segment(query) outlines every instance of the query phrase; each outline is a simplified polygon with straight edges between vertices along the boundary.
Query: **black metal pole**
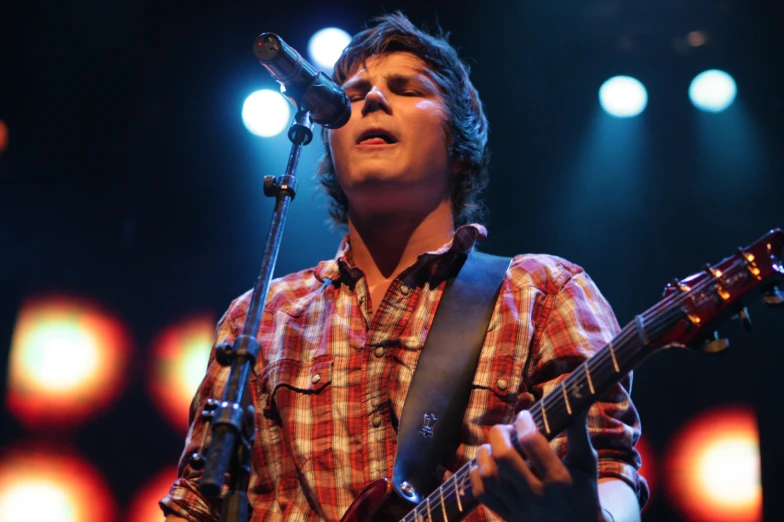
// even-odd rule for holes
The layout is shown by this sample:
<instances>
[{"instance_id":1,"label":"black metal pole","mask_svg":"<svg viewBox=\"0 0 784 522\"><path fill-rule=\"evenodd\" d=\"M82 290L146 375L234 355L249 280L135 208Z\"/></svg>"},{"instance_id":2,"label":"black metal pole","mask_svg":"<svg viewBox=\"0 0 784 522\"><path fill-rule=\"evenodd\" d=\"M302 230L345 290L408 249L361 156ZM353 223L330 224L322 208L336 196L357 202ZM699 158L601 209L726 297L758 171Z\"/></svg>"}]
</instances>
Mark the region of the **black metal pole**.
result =
<instances>
[{"instance_id":1,"label":"black metal pole","mask_svg":"<svg viewBox=\"0 0 784 522\"><path fill-rule=\"evenodd\" d=\"M255 427L255 410L249 400L248 385L250 374L257 361L259 344L256 336L260 326L268 292L278 254L289 205L296 195L297 183L294 173L298 164L302 147L312 141L313 129L310 110L299 110L288 132L292 145L285 174L277 179L271 176L264 179L264 191L266 196L276 198L259 275L254 286L243 331L231 344L223 343L215 348L218 362L226 366L231 366L227 383L221 402L208 406L203 414L205 420L212 423L212 436L207 451L202 457L203 448L191 458L192 465L203 466L204 470L199 485L201 492L210 499L218 498L226 482L226 474L229 473L229 494L223 501L222 522L246 522L248 518L247 490L250 471L250 459Z\"/></svg>"}]
</instances>

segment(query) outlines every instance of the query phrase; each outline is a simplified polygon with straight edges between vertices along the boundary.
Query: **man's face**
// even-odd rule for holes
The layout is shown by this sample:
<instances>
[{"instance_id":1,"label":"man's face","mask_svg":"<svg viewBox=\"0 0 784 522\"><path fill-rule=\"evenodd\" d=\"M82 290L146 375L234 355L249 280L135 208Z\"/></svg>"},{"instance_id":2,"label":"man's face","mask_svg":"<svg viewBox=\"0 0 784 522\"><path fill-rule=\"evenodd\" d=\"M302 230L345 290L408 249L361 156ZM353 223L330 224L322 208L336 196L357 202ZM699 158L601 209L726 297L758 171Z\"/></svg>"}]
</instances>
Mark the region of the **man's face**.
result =
<instances>
[{"instance_id":1,"label":"man's face","mask_svg":"<svg viewBox=\"0 0 784 522\"><path fill-rule=\"evenodd\" d=\"M328 133L329 146L338 181L349 199L351 212L422 211L449 197L450 176L452 168L448 152L445 125L448 115L441 92L421 59L412 54L400 52L371 57L364 67L359 67L343 86L352 103L352 115L347 125Z\"/></svg>"}]
</instances>

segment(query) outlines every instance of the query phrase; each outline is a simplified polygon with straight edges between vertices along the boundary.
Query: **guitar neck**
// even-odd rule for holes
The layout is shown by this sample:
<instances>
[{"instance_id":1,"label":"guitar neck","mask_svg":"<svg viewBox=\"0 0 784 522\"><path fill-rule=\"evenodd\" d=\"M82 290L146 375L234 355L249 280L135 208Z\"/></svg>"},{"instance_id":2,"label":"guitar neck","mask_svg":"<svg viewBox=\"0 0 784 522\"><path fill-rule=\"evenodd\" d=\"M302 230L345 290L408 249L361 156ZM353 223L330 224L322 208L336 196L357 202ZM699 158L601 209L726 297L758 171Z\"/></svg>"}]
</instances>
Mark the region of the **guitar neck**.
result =
<instances>
[{"instance_id":1,"label":"guitar neck","mask_svg":"<svg viewBox=\"0 0 784 522\"><path fill-rule=\"evenodd\" d=\"M549 441L566 428L574 416L584 412L606 391L645 360L651 353L648 344L670 330L674 324L683 319L685 314L678 306L656 307L625 327L615 339L576 369L552 391L529 409L539 430ZM477 461L473 460L461 468L403 518L401 522L455 522L463 519L479 505L474 496L470 482L470 473Z\"/></svg>"},{"instance_id":2,"label":"guitar neck","mask_svg":"<svg viewBox=\"0 0 784 522\"><path fill-rule=\"evenodd\" d=\"M681 281L676 280L665 288L665 298L625 327L615 339L575 370L529 410L539 430L549 441L566 428L575 416L584 412L605 392L640 364L657 349L671 345L684 346L698 340L708 328L722 322L734 313L748 323L747 311L742 308L742 298L759 286L766 304L784 307L784 290L781 285L784 278L784 232L776 228L745 249L738 249L738 253ZM470 473L477 463L472 459L403 518L402 522L456 522L463 519L478 505L470 484ZM726 343L712 341L705 344L704 351L717 351L726 347Z\"/></svg>"}]
</instances>

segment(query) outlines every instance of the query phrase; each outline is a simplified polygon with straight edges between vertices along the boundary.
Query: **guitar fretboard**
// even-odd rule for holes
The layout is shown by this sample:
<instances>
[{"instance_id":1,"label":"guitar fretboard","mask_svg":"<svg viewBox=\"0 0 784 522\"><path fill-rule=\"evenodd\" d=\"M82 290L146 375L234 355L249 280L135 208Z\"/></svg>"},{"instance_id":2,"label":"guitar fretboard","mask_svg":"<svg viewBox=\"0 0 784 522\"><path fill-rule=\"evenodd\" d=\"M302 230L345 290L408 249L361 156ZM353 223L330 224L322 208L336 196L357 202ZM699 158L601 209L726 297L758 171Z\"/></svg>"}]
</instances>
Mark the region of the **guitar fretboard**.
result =
<instances>
[{"instance_id":1,"label":"guitar fretboard","mask_svg":"<svg viewBox=\"0 0 784 522\"><path fill-rule=\"evenodd\" d=\"M776 228L746 249L739 249L738 254L724 260L713 267L706 265L704 273L695 275L673 285L674 291L622 329L613 341L576 369L529 410L539 430L550 441L566 427L573 418L584 411L604 393L653 353L652 346L659 347L668 344L686 344L715 319L730 311L730 304L738 306L742 297L769 277L783 278L784 270L780 255L784 249L784 234ZM469 475L477 463L473 460L461 468L403 518L401 522L457 522L469 514L479 504L474 497ZM780 304L784 292L775 287L771 304ZM677 324L686 319L683 325Z\"/></svg>"},{"instance_id":2,"label":"guitar fretboard","mask_svg":"<svg viewBox=\"0 0 784 522\"><path fill-rule=\"evenodd\" d=\"M684 296L674 295L640 316L623 328L613 341L576 369L552 391L529 409L540 432L550 441L567 426L574 416L583 412L601 395L642 362L651 352L646 348L649 343L665 334L678 322L684 319L686 312L678 305ZM445 522L461 520L477 506L470 482L470 474L477 462L473 460L461 468L403 518L401 522Z\"/></svg>"}]
</instances>

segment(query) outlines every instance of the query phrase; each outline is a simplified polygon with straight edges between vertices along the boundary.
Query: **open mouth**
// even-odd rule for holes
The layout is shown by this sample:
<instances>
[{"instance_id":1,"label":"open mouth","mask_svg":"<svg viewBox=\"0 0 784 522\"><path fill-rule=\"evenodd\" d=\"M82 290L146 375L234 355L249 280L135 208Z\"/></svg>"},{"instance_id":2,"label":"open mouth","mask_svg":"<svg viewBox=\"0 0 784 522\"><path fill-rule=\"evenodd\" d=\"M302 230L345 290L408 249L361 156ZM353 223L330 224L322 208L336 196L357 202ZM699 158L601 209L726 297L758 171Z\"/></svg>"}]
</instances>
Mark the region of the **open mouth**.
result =
<instances>
[{"instance_id":1,"label":"open mouth","mask_svg":"<svg viewBox=\"0 0 784 522\"><path fill-rule=\"evenodd\" d=\"M387 132L380 130L370 130L362 133L357 141L357 144L368 145L375 145L392 144L397 143L396 138Z\"/></svg>"}]
</instances>

